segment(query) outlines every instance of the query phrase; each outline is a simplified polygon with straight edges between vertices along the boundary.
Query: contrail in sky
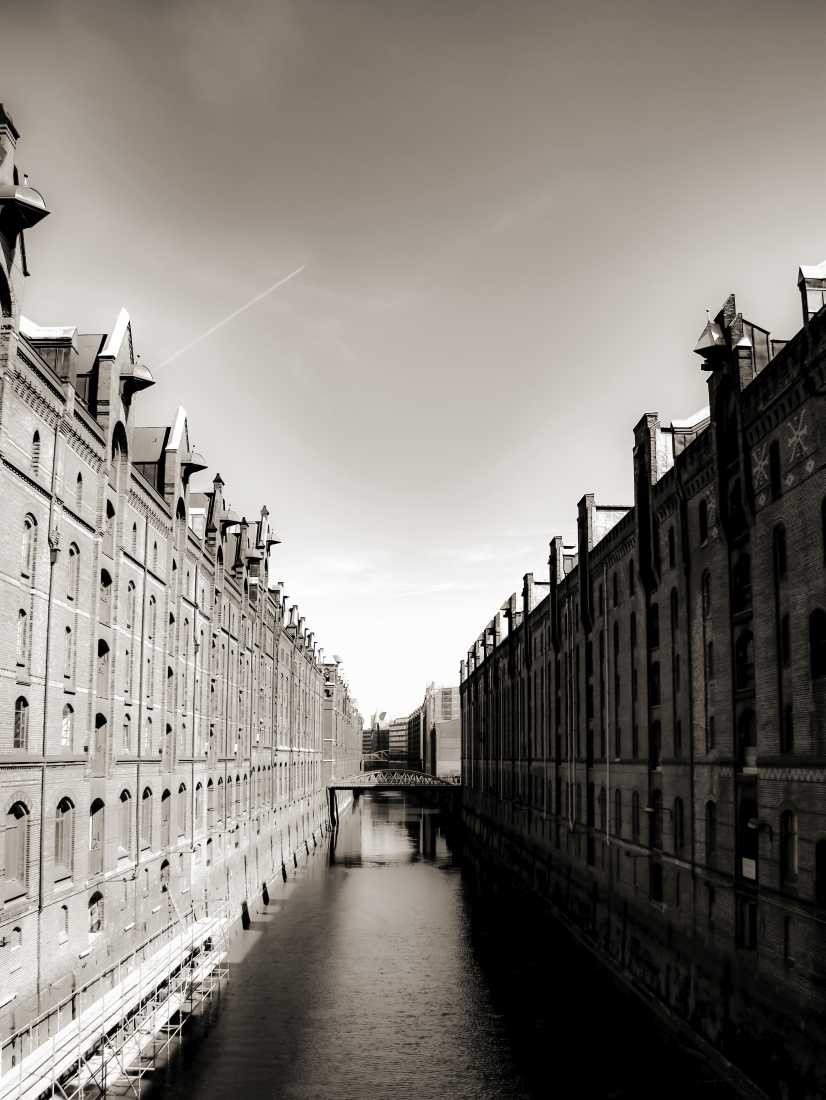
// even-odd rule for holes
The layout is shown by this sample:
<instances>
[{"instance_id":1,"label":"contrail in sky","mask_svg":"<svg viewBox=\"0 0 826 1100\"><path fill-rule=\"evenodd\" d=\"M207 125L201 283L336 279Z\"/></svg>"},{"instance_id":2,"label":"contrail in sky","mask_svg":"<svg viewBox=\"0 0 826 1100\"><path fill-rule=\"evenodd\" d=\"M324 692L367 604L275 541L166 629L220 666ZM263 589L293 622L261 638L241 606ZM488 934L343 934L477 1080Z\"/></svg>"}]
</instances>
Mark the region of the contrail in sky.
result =
<instances>
[{"instance_id":1,"label":"contrail in sky","mask_svg":"<svg viewBox=\"0 0 826 1100\"><path fill-rule=\"evenodd\" d=\"M158 366L163 367L191 349L242 313L256 304L264 298L297 276L304 270L306 265L302 265L257 295L212 326L200 335L176 351Z\"/></svg>"}]
</instances>

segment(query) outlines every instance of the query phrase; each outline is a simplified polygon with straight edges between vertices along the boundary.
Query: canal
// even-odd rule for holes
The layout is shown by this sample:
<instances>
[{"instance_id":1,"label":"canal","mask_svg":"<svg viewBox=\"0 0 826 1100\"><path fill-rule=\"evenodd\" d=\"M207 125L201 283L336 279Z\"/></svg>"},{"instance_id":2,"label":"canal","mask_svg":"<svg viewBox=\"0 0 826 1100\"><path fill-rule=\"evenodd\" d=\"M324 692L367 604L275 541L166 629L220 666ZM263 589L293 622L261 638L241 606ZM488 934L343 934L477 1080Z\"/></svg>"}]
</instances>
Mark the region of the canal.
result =
<instances>
[{"instance_id":1,"label":"canal","mask_svg":"<svg viewBox=\"0 0 826 1100\"><path fill-rule=\"evenodd\" d=\"M462 865L460 848L441 814L398 795L366 795L342 819L334 842L329 838L301 862L295 879L274 886L266 914L232 942L230 983L209 1015L196 1023L151 1092L165 1098L370 1098L589 1098L736 1097L702 1060L684 1048L629 994L619 990L594 961L541 912L479 884Z\"/></svg>"}]
</instances>

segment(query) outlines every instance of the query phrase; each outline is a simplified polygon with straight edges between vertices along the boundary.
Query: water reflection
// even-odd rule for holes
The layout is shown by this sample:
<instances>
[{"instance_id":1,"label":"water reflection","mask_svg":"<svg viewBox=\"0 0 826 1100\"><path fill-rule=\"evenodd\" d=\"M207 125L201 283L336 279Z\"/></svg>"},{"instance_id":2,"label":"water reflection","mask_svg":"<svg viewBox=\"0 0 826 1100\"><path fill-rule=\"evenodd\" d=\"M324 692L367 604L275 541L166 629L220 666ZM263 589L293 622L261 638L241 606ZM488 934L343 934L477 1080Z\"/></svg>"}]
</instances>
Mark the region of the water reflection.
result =
<instances>
[{"instance_id":1,"label":"water reflection","mask_svg":"<svg viewBox=\"0 0 826 1100\"><path fill-rule=\"evenodd\" d=\"M365 796L341 821L337 834L300 861L297 879L273 884L266 916L235 941L231 981L215 1014L200 1022L157 1086L165 1097L407 1098L662 1097L665 1080L669 1097L727 1096L707 1068L678 1049L637 1005L611 985L601 970L564 938L543 912L464 873L457 838L439 812L391 794Z\"/></svg>"}]
</instances>

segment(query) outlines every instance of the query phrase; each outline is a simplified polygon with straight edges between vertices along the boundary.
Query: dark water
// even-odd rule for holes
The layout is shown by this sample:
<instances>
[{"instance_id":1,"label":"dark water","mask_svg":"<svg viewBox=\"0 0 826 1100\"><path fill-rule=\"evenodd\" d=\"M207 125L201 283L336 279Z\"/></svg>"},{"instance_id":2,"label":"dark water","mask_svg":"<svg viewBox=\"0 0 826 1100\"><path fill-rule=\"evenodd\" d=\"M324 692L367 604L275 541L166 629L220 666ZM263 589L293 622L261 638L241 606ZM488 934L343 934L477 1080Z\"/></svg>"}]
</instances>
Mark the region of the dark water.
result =
<instances>
[{"instance_id":1,"label":"dark water","mask_svg":"<svg viewBox=\"0 0 826 1100\"><path fill-rule=\"evenodd\" d=\"M678 1046L629 994L619 991L601 969L548 918L521 899L492 895L464 871L454 839L437 812L393 796L366 797L342 820L333 852L325 841L286 887L274 886L266 917L234 941L231 979L218 1004L176 1054L154 1094L168 1098L246 1097L321 1098L486 1098L511 1097L712 1098L736 1096L696 1056Z\"/></svg>"}]
</instances>

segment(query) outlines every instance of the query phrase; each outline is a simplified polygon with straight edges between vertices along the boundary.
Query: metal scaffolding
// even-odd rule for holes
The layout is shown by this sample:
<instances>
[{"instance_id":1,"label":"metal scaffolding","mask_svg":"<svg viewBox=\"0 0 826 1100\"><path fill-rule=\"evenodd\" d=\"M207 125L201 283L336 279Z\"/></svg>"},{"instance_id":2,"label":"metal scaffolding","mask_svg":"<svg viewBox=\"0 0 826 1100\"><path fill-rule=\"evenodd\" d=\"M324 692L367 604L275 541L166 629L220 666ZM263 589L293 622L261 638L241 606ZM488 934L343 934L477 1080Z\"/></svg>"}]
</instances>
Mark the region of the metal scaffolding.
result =
<instances>
[{"instance_id":1,"label":"metal scaffolding","mask_svg":"<svg viewBox=\"0 0 826 1100\"><path fill-rule=\"evenodd\" d=\"M226 963L228 918L225 910L199 919L193 910L181 916L171 895L166 895L176 918L161 933L3 1042L0 1075L0 1100L34 1100L46 1096L70 1099L110 1095L140 1095L142 1078L156 1069L160 1058L168 1056L172 1044L179 1039L186 1021L219 990L229 976Z\"/></svg>"}]
</instances>

